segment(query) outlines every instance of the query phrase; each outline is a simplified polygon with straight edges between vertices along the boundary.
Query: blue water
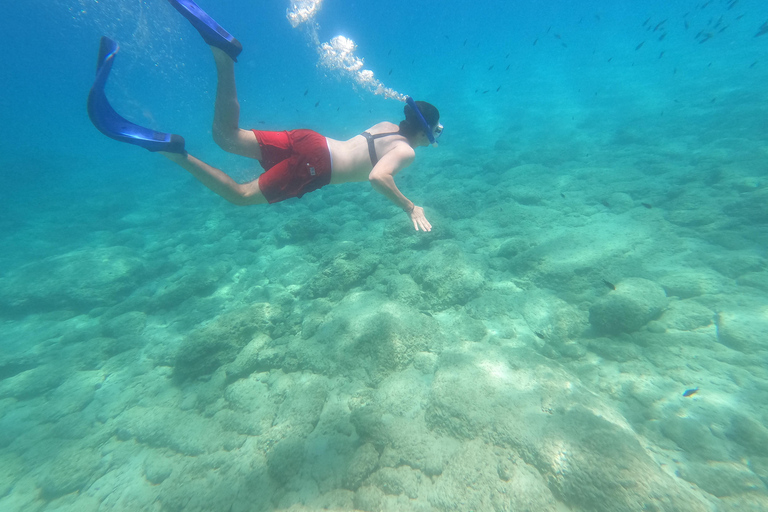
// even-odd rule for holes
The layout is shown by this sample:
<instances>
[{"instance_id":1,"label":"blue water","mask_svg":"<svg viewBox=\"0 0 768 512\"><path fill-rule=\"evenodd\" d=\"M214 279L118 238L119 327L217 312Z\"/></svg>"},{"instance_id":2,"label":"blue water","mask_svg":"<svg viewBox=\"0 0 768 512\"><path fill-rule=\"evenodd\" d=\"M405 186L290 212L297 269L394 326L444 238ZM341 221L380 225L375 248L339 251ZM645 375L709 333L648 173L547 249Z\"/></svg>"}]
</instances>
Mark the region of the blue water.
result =
<instances>
[{"instance_id":1,"label":"blue water","mask_svg":"<svg viewBox=\"0 0 768 512\"><path fill-rule=\"evenodd\" d=\"M321 43L341 34L357 43L357 55L385 86L438 106L445 129L439 147L418 148L416 162L395 178L402 193L424 209L434 231L415 234L407 216L364 182L334 186L274 205L238 207L224 201L165 158L103 136L90 124L85 107L102 34L121 44L106 92L115 110L140 125L184 135L189 152L245 183L263 172L256 161L222 152L210 137L217 78L211 53L191 26L165 1L29 1L6 5L0 36L4 57L0 85L0 246L0 510L444 510L629 511L768 510L768 265L768 33L768 5L757 0L654 2L388 2L375 8L368 2L325 0L316 21ZM236 68L242 127L269 130L308 128L344 141L382 120L402 120L402 103L376 96L337 71L320 66L311 40L286 20L287 1L202 1L201 5L244 44Z\"/></svg>"}]
</instances>

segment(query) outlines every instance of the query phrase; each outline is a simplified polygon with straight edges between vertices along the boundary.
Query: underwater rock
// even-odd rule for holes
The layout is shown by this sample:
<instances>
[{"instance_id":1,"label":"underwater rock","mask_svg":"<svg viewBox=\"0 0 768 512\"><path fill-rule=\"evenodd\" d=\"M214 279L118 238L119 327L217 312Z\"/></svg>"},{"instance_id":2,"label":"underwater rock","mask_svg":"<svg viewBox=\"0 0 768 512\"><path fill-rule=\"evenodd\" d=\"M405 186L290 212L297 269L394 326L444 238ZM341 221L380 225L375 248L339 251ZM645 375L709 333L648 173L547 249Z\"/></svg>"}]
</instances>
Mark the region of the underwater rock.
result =
<instances>
[{"instance_id":1,"label":"underwater rock","mask_svg":"<svg viewBox=\"0 0 768 512\"><path fill-rule=\"evenodd\" d=\"M394 301L411 306L420 307L422 300L422 294L418 285L410 275L397 273L386 278L387 290L387 296Z\"/></svg>"},{"instance_id":2,"label":"underwater rock","mask_svg":"<svg viewBox=\"0 0 768 512\"><path fill-rule=\"evenodd\" d=\"M630 195L622 192L615 192L609 196L606 200L610 206L610 212L616 214L623 213L631 209L636 205Z\"/></svg>"},{"instance_id":3,"label":"underwater rock","mask_svg":"<svg viewBox=\"0 0 768 512\"><path fill-rule=\"evenodd\" d=\"M671 297L675 296L684 299L696 297L706 294L712 294L721 293L725 284L722 276L709 269L698 269L696 270L687 270L668 275L659 279L660 283L666 292L667 296Z\"/></svg>"},{"instance_id":4,"label":"underwater rock","mask_svg":"<svg viewBox=\"0 0 768 512\"><path fill-rule=\"evenodd\" d=\"M735 279L743 275L763 270L766 266L766 259L756 254L752 254L751 248L744 252L734 251L726 252L724 256L720 256L721 252L718 251L712 254L706 254L702 255L704 260L715 270L724 276ZM752 240L747 240L744 244L752 244Z\"/></svg>"},{"instance_id":5,"label":"underwater rock","mask_svg":"<svg viewBox=\"0 0 768 512\"><path fill-rule=\"evenodd\" d=\"M543 478L556 498L572 509L605 512L645 510L681 510L703 512L709 510L688 487L669 475L647 454L640 441L623 418L575 380L571 374L531 350L518 348L485 346L474 344L443 352L432 386L426 412L427 425L434 431L462 439L480 441L514 451Z\"/></svg>"},{"instance_id":6,"label":"underwater rock","mask_svg":"<svg viewBox=\"0 0 768 512\"><path fill-rule=\"evenodd\" d=\"M765 494L768 490L758 476L753 473L744 465L732 462L707 462L706 464L689 461L677 471L679 476L685 480L695 484L708 493L718 497L731 496L753 492Z\"/></svg>"},{"instance_id":7,"label":"underwater rock","mask_svg":"<svg viewBox=\"0 0 768 512\"><path fill-rule=\"evenodd\" d=\"M768 429L757 421L743 414L736 413L733 417L729 428L725 431L725 435L731 440L743 447L748 455L756 454L764 457L768 457Z\"/></svg>"},{"instance_id":8,"label":"underwater rock","mask_svg":"<svg viewBox=\"0 0 768 512\"><path fill-rule=\"evenodd\" d=\"M335 512L349 511L353 509L354 492L343 489L333 489L312 500L304 506L300 505L292 505L289 512L314 512L322 510L326 511Z\"/></svg>"},{"instance_id":9,"label":"underwater rock","mask_svg":"<svg viewBox=\"0 0 768 512\"><path fill-rule=\"evenodd\" d=\"M425 476L422 473L407 466L400 466L396 468L392 467L384 467L371 474L366 483L368 485L374 485L389 495L404 495L411 499L415 499L419 497L419 489Z\"/></svg>"},{"instance_id":10,"label":"underwater rock","mask_svg":"<svg viewBox=\"0 0 768 512\"><path fill-rule=\"evenodd\" d=\"M616 290L607 294L589 308L589 321L595 331L601 334L610 334L627 333L635 331L660 315L667 304L667 298L663 288L659 285L649 280L638 278L628 278L616 284Z\"/></svg>"},{"instance_id":11,"label":"underwater rock","mask_svg":"<svg viewBox=\"0 0 768 512\"><path fill-rule=\"evenodd\" d=\"M111 246L87 248L36 261L10 271L0 279L0 311L4 314L24 314L44 312L61 309L85 312L96 307L113 305L125 298L138 287L146 275L146 269L139 255L128 247Z\"/></svg>"},{"instance_id":12,"label":"underwater rock","mask_svg":"<svg viewBox=\"0 0 768 512\"><path fill-rule=\"evenodd\" d=\"M0 382L0 399L11 397L21 400L27 400L45 393L59 386L68 377L61 365L52 363L21 372Z\"/></svg>"},{"instance_id":13,"label":"underwater rock","mask_svg":"<svg viewBox=\"0 0 768 512\"><path fill-rule=\"evenodd\" d=\"M209 265L197 266L192 265L186 266L160 283L157 291L152 299L151 307L158 310L173 309L191 297L204 297L210 295L217 287L222 279L231 269L231 265L225 261L220 261Z\"/></svg>"},{"instance_id":14,"label":"underwater rock","mask_svg":"<svg viewBox=\"0 0 768 512\"><path fill-rule=\"evenodd\" d=\"M520 304L525 321L533 332L548 343L553 343L561 347L563 343L581 334L588 325L585 313L551 293L541 290L527 293L521 298L522 304Z\"/></svg>"},{"instance_id":15,"label":"underwater rock","mask_svg":"<svg viewBox=\"0 0 768 512\"><path fill-rule=\"evenodd\" d=\"M240 350L233 362L226 366L226 373L228 381L246 377L252 373L258 371L264 371L270 367L264 364L263 357L264 348L266 347L270 339L266 334L261 333L257 333L255 337L244 347Z\"/></svg>"},{"instance_id":16,"label":"underwater rock","mask_svg":"<svg viewBox=\"0 0 768 512\"><path fill-rule=\"evenodd\" d=\"M153 447L167 448L184 455L193 456L214 452L222 449L229 450L241 445L243 438L231 432L224 432L215 421L192 412L185 411L170 407L149 407L137 406L126 410L113 420L118 438L125 441L134 438L139 442Z\"/></svg>"},{"instance_id":17,"label":"underwater rock","mask_svg":"<svg viewBox=\"0 0 768 512\"><path fill-rule=\"evenodd\" d=\"M317 350L318 358L332 360L330 364L315 364L316 370L331 371L336 374L354 375L365 381L378 381L395 371L406 369L418 352L433 351L446 342L449 337L443 332L435 319L404 305L388 301L382 295L371 292L350 293L328 314L324 322L317 329L316 334L308 340L311 344L303 343L305 353Z\"/></svg>"},{"instance_id":18,"label":"underwater rock","mask_svg":"<svg viewBox=\"0 0 768 512\"><path fill-rule=\"evenodd\" d=\"M378 466L379 454L372 443L365 443L356 450L347 467L346 473L343 480L343 484L346 489L356 490L360 485Z\"/></svg>"},{"instance_id":19,"label":"underwater rock","mask_svg":"<svg viewBox=\"0 0 768 512\"><path fill-rule=\"evenodd\" d=\"M512 237L502 242L496 252L496 256L503 258L512 258L525 251L531 248L533 245L531 241L524 237Z\"/></svg>"},{"instance_id":20,"label":"underwater rock","mask_svg":"<svg viewBox=\"0 0 768 512\"><path fill-rule=\"evenodd\" d=\"M143 466L144 474L147 480L153 484L159 484L166 480L170 476L173 471L174 465L169 458L152 453L145 460Z\"/></svg>"},{"instance_id":21,"label":"underwater rock","mask_svg":"<svg viewBox=\"0 0 768 512\"><path fill-rule=\"evenodd\" d=\"M273 231L276 244L278 248L288 245L295 245L312 241L317 237L325 233L327 229L326 225L311 217L305 217L301 219L291 219L287 221L280 227Z\"/></svg>"},{"instance_id":22,"label":"underwater rock","mask_svg":"<svg viewBox=\"0 0 768 512\"><path fill-rule=\"evenodd\" d=\"M269 475L275 480L282 485L286 484L290 479L298 475L305 457L305 444L303 438L290 437L277 442L267 453L267 465Z\"/></svg>"},{"instance_id":23,"label":"underwater rock","mask_svg":"<svg viewBox=\"0 0 768 512\"><path fill-rule=\"evenodd\" d=\"M56 454L54 459L40 472L39 483L42 497L48 501L83 489L89 482L97 479L106 471L106 467L101 467L101 453L97 450L74 444L62 447L51 447L51 452Z\"/></svg>"},{"instance_id":24,"label":"underwater rock","mask_svg":"<svg viewBox=\"0 0 768 512\"><path fill-rule=\"evenodd\" d=\"M760 272L748 273L741 276L736 280L737 284L741 286L749 286L760 290L764 292L768 292L768 272L764 271Z\"/></svg>"},{"instance_id":25,"label":"underwater rock","mask_svg":"<svg viewBox=\"0 0 768 512\"><path fill-rule=\"evenodd\" d=\"M662 418L660 422L660 431L668 438L672 440L686 452L707 460L720 461L726 461L730 459L726 445L712 433L710 429L699 420L691 417L681 417L673 414Z\"/></svg>"},{"instance_id":26,"label":"underwater rock","mask_svg":"<svg viewBox=\"0 0 768 512\"><path fill-rule=\"evenodd\" d=\"M671 301L659 320L659 321L666 329L687 330L693 330L712 325L715 321L716 315L712 310L692 300L684 300L680 301Z\"/></svg>"},{"instance_id":27,"label":"underwater rock","mask_svg":"<svg viewBox=\"0 0 768 512\"><path fill-rule=\"evenodd\" d=\"M323 261L320 265L318 273L313 276L303 290L307 297L312 298L330 297L335 300L339 300L343 293L360 284L375 271L379 264L379 258L355 248L349 250L343 251Z\"/></svg>"},{"instance_id":28,"label":"underwater rock","mask_svg":"<svg viewBox=\"0 0 768 512\"><path fill-rule=\"evenodd\" d=\"M768 306L760 309L748 309L733 311L724 311L719 313L717 317L717 333L719 342L733 349L746 353L751 353L768 348L768 313Z\"/></svg>"},{"instance_id":29,"label":"underwater rock","mask_svg":"<svg viewBox=\"0 0 768 512\"><path fill-rule=\"evenodd\" d=\"M514 511L557 512L564 509L548 488L546 480L527 464L512 450L490 445L476 439L464 444L461 450L448 461L444 473L435 482L432 491L428 497L430 504L440 511L472 510L479 511Z\"/></svg>"},{"instance_id":30,"label":"underwater rock","mask_svg":"<svg viewBox=\"0 0 768 512\"><path fill-rule=\"evenodd\" d=\"M386 500L386 496L384 492L375 486L362 486L355 493L353 503L355 510L370 511L375 511L384 510L382 505Z\"/></svg>"},{"instance_id":31,"label":"underwater rock","mask_svg":"<svg viewBox=\"0 0 768 512\"><path fill-rule=\"evenodd\" d=\"M636 345L614 340L610 338L602 337L591 339L587 341L589 349L605 359L620 362L625 362L640 359L642 353L641 348Z\"/></svg>"},{"instance_id":32,"label":"underwater rock","mask_svg":"<svg viewBox=\"0 0 768 512\"><path fill-rule=\"evenodd\" d=\"M180 380L193 379L213 373L219 367L235 360L241 349L248 344L257 333L271 334L274 321L279 318L279 312L267 303L257 303L221 315L210 323L192 332L179 346L174 367L174 377Z\"/></svg>"},{"instance_id":33,"label":"underwater rock","mask_svg":"<svg viewBox=\"0 0 768 512\"><path fill-rule=\"evenodd\" d=\"M456 245L448 245L432 251L418 262L414 267L411 274L414 280L419 284L423 294L424 300L430 309L442 310L450 307L463 305L478 295L484 283L484 278L481 271L467 259L462 249Z\"/></svg>"},{"instance_id":34,"label":"underwater rock","mask_svg":"<svg viewBox=\"0 0 768 512\"><path fill-rule=\"evenodd\" d=\"M297 373L284 373L279 370L270 375L270 390L273 395L281 396L282 400L277 410L272 426L277 429L284 428L287 433L294 436L298 435L305 436L312 432L318 423L328 397L328 379L320 375Z\"/></svg>"},{"instance_id":35,"label":"underwater rock","mask_svg":"<svg viewBox=\"0 0 768 512\"><path fill-rule=\"evenodd\" d=\"M104 325L103 332L106 337L117 338L127 335L140 335L145 328L147 315L143 312L137 311L132 311L120 315L107 321Z\"/></svg>"}]
</instances>

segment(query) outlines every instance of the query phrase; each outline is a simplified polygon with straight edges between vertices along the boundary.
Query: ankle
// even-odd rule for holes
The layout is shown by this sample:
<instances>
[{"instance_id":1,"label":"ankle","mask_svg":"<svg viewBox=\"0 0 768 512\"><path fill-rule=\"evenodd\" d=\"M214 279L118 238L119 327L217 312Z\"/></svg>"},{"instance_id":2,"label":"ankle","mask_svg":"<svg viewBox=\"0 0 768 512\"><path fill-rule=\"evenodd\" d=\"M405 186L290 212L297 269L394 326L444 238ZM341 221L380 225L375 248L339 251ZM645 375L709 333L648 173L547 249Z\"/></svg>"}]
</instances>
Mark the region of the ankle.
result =
<instances>
[{"instance_id":1,"label":"ankle","mask_svg":"<svg viewBox=\"0 0 768 512\"><path fill-rule=\"evenodd\" d=\"M217 65L233 65L235 61L223 50L215 46L210 46L212 52Z\"/></svg>"}]
</instances>

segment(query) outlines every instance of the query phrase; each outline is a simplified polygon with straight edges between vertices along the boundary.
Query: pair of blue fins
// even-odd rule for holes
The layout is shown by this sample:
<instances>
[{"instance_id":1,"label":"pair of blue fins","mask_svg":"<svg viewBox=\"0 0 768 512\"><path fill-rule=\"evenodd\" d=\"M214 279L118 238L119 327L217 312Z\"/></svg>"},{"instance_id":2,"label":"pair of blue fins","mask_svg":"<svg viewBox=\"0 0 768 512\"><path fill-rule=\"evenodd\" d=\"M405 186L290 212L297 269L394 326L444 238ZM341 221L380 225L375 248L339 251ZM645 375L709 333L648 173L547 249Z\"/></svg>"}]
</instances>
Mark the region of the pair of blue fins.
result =
<instances>
[{"instance_id":1,"label":"pair of blue fins","mask_svg":"<svg viewBox=\"0 0 768 512\"><path fill-rule=\"evenodd\" d=\"M160 151L186 154L184 138L179 135L159 132L135 124L120 116L109 103L105 93L105 86L117 52L119 48L115 41L103 35L101 39L97 65L96 78L90 91L87 104L88 114L95 127L105 135L116 140L133 144L153 152ZM168 0L170 4L186 18L201 35L207 44L220 48L235 60L242 50L242 45L207 14L192 0Z\"/></svg>"}]
</instances>

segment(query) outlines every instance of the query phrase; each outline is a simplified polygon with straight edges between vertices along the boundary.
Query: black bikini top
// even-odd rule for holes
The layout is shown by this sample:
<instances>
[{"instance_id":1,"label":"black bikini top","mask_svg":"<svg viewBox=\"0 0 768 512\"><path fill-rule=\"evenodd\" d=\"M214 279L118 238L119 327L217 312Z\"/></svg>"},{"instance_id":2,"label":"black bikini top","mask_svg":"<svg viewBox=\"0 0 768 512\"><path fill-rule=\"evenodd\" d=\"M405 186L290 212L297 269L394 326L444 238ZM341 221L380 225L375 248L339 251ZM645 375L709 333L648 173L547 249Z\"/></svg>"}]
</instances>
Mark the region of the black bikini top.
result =
<instances>
[{"instance_id":1,"label":"black bikini top","mask_svg":"<svg viewBox=\"0 0 768 512\"><path fill-rule=\"evenodd\" d=\"M375 166L379 160L377 156L375 147L374 140L380 138L387 136L400 134L400 132L389 132L381 133L373 135L366 131L361 134L367 139L369 153L372 165Z\"/></svg>"}]
</instances>

